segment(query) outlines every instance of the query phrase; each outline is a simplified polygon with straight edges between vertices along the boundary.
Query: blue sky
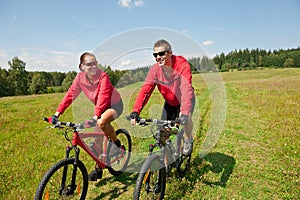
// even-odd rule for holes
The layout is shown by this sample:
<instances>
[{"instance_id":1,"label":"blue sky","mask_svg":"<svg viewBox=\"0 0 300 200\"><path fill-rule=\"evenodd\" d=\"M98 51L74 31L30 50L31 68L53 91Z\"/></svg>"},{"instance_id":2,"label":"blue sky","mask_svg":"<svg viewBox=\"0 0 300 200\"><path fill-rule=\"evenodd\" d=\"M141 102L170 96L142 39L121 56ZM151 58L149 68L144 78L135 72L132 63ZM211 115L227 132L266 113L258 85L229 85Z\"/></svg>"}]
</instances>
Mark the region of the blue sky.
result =
<instances>
[{"instance_id":1,"label":"blue sky","mask_svg":"<svg viewBox=\"0 0 300 200\"><path fill-rule=\"evenodd\" d=\"M78 69L79 56L86 51L95 51L99 63L122 69L128 67L153 64L152 51L151 49L156 39L165 38L172 44L174 53L190 57L205 54L211 57L217 54L230 52L236 49L255 48L270 50L296 48L300 45L300 0L253 0L249 1L237 0L174 0L170 1L164 0L91 0L87 1L73 0L0 0L0 67L8 69L8 61L16 56L25 62L27 71L69 71Z\"/></svg>"}]
</instances>

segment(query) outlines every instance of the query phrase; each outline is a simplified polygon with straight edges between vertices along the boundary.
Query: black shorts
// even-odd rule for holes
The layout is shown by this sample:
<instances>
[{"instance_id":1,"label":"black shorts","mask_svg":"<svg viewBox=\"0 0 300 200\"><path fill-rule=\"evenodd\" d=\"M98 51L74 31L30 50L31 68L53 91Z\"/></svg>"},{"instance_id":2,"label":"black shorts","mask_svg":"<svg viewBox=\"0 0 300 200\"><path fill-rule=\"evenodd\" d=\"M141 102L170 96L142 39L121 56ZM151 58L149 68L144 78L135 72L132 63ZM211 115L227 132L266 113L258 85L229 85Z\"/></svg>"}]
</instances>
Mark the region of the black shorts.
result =
<instances>
[{"instance_id":1,"label":"black shorts","mask_svg":"<svg viewBox=\"0 0 300 200\"><path fill-rule=\"evenodd\" d=\"M176 106L173 106L166 102L165 101L164 106L162 112L162 114L161 119L164 120L175 120L177 116L178 117L179 117L180 109L180 105ZM192 114L194 110L195 104L195 96L193 96L192 100L191 98L192 103L192 107L190 113Z\"/></svg>"},{"instance_id":2,"label":"black shorts","mask_svg":"<svg viewBox=\"0 0 300 200\"><path fill-rule=\"evenodd\" d=\"M122 114L123 110L123 102L121 98L120 101L118 103L111 106L112 109L116 110L117 114L116 118L117 117L118 117Z\"/></svg>"}]
</instances>

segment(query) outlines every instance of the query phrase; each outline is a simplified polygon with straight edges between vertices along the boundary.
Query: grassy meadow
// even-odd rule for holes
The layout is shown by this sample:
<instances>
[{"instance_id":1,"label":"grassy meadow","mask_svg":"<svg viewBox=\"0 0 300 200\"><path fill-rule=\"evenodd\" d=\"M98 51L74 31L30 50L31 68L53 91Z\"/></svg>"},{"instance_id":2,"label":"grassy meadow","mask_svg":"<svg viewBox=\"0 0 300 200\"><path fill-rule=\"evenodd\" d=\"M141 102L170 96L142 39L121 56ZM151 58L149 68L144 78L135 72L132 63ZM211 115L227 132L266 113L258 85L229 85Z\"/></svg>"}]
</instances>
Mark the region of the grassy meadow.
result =
<instances>
[{"instance_id":1,"label":"grassy meadow","mask_svg":"<svg viewBox=\"0 0 300 200\"><path fill-rule=\"evenodd\" d=\"M167 182L166 199L300 199L300 69L267 69L263 70L238 71L220 73L226 96L225 108L226 116L222 131L218 136L216 143L206 154L204 158L200 156L209 128L214 125L212 100L204 76L209 78L210 74L193 74L193 83L197 96L197 104L194 119L195 140L191 168L183 179L172 173ZM55 163L64 157L66 142L61 131L47 128L47 124L40 119L45 116L52 116L64 94L48 94L44 95L23 96L0 98L0 199L13 200L20 199L33 199L38 184L45 172ZM136 171L141 165L144 157L133 155L128 167L128 171L118 177L114 177L105 169L103 179L89 183L88 199L132 199L133 192L137 175ZM133 153L146 151L149 145L153 140L149 135L149 129L138 127L131 127L124 117L129 114L134 100L140 86L140 83L120 89L125 105L124 113L114 125L129 130L132 135L133 145ZM141 116L159 117L162 99L156 90ZM61 116L61 120L73 121L78 114L72 111L76 106L67 109L65 114ZM95 164L82 150L80 158L87 166L89 172ZM82 117L88 117L92 114L82 114L84 110L79 113Z\"/></svg>"}]
</instances>

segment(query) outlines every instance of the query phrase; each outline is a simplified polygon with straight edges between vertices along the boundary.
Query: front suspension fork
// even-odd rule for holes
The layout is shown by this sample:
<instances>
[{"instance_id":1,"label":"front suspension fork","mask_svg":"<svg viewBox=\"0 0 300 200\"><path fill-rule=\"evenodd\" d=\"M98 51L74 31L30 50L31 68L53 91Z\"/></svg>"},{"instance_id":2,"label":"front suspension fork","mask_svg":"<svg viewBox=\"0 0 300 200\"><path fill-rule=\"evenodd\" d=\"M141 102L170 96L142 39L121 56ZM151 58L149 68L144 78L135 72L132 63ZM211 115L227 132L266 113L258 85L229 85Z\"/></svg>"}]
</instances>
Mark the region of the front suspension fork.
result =
<instances>
[{"instance_id":1,"label":"front suspension fork","mask_svg":"<svg viewBox=\"0 0 300 200\"><path fill-rule=\"evenodd\" d=\"M62 179L60 189L59 191L60 195L71 195L73 194L75 189L76 189L76 182L77 165L79 157L80 149L75 146L69 147L71 146L67 146L66 151L66 158L68 158L70 157L70 153L72 149L75 151L75 160L73 169L72 173L72 177L71 184L67 186L68 188L66 189L68 189L67 193L62 194L65 190L66 186L66 181L68 169L68 165L64 166L62 177Z\"/></svg>"}]
</instances>

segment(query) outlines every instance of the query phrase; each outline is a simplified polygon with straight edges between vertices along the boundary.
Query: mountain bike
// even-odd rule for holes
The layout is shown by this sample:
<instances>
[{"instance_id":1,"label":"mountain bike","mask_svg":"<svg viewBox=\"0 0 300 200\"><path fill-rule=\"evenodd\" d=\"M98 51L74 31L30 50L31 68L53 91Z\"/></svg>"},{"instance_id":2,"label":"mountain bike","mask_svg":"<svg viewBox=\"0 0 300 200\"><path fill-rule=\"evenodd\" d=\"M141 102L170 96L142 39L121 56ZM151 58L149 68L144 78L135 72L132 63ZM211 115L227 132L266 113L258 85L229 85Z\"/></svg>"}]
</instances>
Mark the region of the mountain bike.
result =
<instances>
[{"instance_id":1,"label":"mountain bike","mask_svg":"<svg viewBox=\"0 0 300 200\"><path fill-rule=\"evenodd\" d=\"M140 119L138 124L142 126L146 126L147 124L152 123L150 130L156 143L149 145L149 155L146 160L143 164L139 172L134 191L134 199L163 199L164 197L166 185L166 178L171 172L172 168L176 169L178 175L184 176L186 172L190 166L191 155L187 156L183 154L184 138L184 132L183 128L179 126L180 122L179 119L173 120L145 119ZM173 145L172 140L175 139L175 143Z\"/></svg>"},{"instance_id":2,"label":"mountain bike","mask_svg":"<svg viewBox=\"0 0 300 200\"><path fill-rule=\"evenodd\" d=\"M86 123L77 124L70 122L63 122L59 121L54 125L50 127L53 128L64 129L64 138L72 144L66 147L66 157L55 164L47 171L40 182L35 195L35 200L46 199L44 200L53 199L85 199L88 189L88 173L86 167L79 158L80 150L80 146L96 163L96 169L102 168L100 170L107 168L112 175L117 176L124 172L127 167L131 154L131 138L128 132L124 129L117 129L116 134L122 145L119 150L118 154L110 155L110 152L114 144L110 141L104 132L83 132L84 129L89 128L95 125L86 125ZM51 118L44 118L44 121L51 123ZM98 145L100 140L102 145Z\"/></svg>"}]
</instances>

